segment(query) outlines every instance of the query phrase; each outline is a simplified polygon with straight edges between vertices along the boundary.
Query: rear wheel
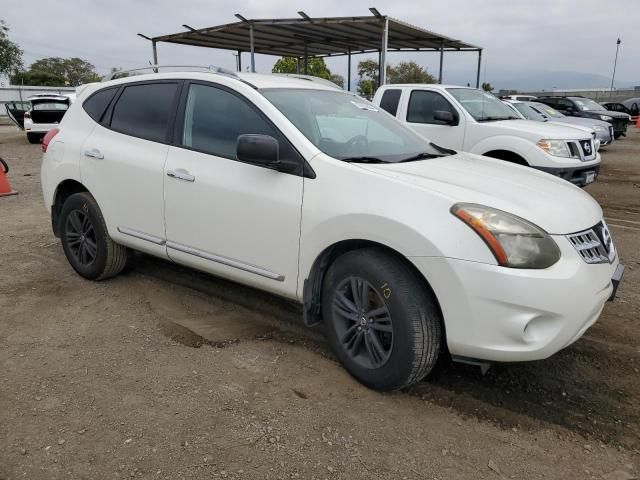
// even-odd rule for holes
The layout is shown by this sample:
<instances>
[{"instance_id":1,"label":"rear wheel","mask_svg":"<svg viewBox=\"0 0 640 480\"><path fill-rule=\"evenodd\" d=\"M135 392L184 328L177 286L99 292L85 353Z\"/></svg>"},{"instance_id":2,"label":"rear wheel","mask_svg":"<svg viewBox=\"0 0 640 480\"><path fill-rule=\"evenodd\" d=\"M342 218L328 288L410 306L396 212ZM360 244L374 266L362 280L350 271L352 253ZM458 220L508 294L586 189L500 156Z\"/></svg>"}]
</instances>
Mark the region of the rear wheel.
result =
<instances>
[{"instance_id":1,"label":"rear wheel","mask_svg":"<svg viewBox=\"0 0 640 480\"><path fill-rule=\"evenodd\" d=\"M72 267L83 277L93 280L102 280L116 275L124 269L127 259L127 248L116 243L109 237L105 222L97 203L91 194L87 192L81 192L70 196L64 203L60 217L60 235L65 254Z\"/></svg>"},{"instance_id":2,"label":"rear wheel","mask_svg":"<svg viewBox=\"0 0 640 480\"><path fill-rule=\"evenodd\" d=\"M381 249L370 248L346 253L337 259L326 274L323 287L322 306L323 316L329 339L336 354L350 374L368 387L380 390L393 390L408 386L422 379L434 366L439 354L442 336L441 317L434 298L413 269L403 261Z\"/></svg>"},{"instance_id":3,"label":"rear wheel","mask_svg":"<svg viewBox=\"0 0 640 480\"><path fill-rule=\"evenodd\" d=\"M42 135L34 133L27 133L27 138L30 144L36 144L41 143L42 137Z\"/></svg>"}]
</instances>

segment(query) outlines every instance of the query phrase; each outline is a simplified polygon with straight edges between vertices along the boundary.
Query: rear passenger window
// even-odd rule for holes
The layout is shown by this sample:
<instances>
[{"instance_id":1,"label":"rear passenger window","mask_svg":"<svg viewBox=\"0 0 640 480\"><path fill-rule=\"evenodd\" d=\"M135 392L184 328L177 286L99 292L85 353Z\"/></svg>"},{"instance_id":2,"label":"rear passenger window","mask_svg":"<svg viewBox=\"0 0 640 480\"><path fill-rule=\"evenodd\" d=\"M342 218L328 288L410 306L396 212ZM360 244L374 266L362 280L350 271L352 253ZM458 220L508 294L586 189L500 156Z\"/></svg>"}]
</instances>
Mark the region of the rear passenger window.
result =
<instances>
[{"instance_id":1,"label":"rear passenger window","mask_svg":"<svg viewBox=\"0 0 640 480\"><path fill-rule=\"evenodd\" d=\"M236 159L237 137L243 134L261 134L273 136L279 142L280 159L299 160L298 155L283 135L265 120L254 108L241 98L225 90L211 86L192 84L189 89L185 111L185 117L182 138L182 145L203 152L231 159Z\"/></svg>"},{"instance_id":2,"label":"rear passenger window","mask_svg":"<svg viewBox=\"0 0 640 480\"><path fill-rule=\"evenodd\" d=\"M175 115L174 105L177 83L152 83L126 86L114 107L111 122L111 128L119 132L153 141L166 141L168 127L170 118Z\"/></svg>"},{"instance_id":3,"label":"rear passenger window","mask_svg":"<svg viewBox=\"0 0 640 480\"><path fill-rule=\"evenodd\" d=\"M100 90L89 97L83 104L83 108L91 118L97 122L100 122L108 106L117 92L118 87L113 87Z\"/></svg>"},{"instance_id":4,"label":"rear passenger window","mask_svg":"<svg viewBox=\"0 0 640 480\"><path fill-rule=\"evenodd\" d=\"M436 111L449 111L455 118L459 115L453 107L440 93L422 90L417 90L412 92L410 97L407 114L407 122L430 124L445 124L441 121L435 120L434 115Z\"/></svg>"},{"instance_id":5,"label":"rear passenger window","mask_svg":"<svg viewBox=\"0 0 640 480\"><path fill-rule=\"evenodd\" d=\"M396 115L401 95L401 90L397 89L389 89L384 91L380 103L380 107L389 113L394 116Z\"/></svg>"}]
</instances>

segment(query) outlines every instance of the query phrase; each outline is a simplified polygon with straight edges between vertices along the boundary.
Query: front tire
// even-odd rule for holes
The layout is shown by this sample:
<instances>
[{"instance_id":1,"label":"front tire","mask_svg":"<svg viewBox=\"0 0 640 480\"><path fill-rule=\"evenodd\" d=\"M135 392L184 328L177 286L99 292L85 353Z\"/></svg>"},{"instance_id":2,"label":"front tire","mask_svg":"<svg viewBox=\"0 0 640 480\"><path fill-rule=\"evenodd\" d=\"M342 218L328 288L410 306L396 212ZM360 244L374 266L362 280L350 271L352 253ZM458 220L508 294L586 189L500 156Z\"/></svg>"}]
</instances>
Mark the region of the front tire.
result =
<instances>
[{"instance_id":1,"label":"front tire","mask_svg":"<svg viewBox=\"0 0 640 480\"><path fill-rule=\"evenodd\" d=\"M61 211L59 229L64 252L69 262L76 272L88 280L103 280L114 276L120 273L126 265L127 259L127 248L116 243L109 236L105 222L98 205L92 195L87 192L82 192L70 196L65 202Z\"/></svg>"},{"instance_id":2,"label":"front tire","mask_svg":"<svg viewBox=\"0 0 640 480\"><path fill-rule=\"evenodd\" d=\"M322 296L322 310L329 340L336 354L349 373L368 387L378 390L396 390L418 382L430 372L438 359L442 337L442 319L435 299L416 272L402 260L379 248L368 248L345 253L339 257L330 268L325 277Z\"/></svg>"}]
</instances>

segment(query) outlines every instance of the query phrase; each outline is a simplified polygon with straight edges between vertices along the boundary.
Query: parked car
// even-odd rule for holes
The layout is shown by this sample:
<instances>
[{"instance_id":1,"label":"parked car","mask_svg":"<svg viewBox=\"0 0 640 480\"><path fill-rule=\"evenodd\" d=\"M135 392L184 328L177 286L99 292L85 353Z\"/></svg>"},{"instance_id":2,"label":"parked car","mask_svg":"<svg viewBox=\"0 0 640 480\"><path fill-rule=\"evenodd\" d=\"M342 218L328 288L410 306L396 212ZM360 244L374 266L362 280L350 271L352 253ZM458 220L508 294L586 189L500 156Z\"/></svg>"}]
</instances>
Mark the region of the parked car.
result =
<instances>
[{"instance_id":1,"label":"parked car","mask_svg":"<svg viewBox=\"0 0 640 480\"><path fill-rule=\"evenodd\" d=\"M625 104L614 102L600 102L601 105L607 110L623 113L624 113L630 116L633 115L631 110L624 105Z\"/></svg>"},{"instance_id":2,"label":"parked car","mask_svg":"<svg viewBox=\"0 0 640 480\"><path fill-rule=\"evenodd\" d=\"M617 139L621 136L625 135L629 119L627 114L606 110L604 107L593 100L583 97L573 96L571 97L540 97L537 101L548 105L568 116L598 119L609 122L613 126L614 134L614 138Z\"/></svg>"},{"instance_id":3,"label":"parked car","mask_svg":"<svg viewBox=\"0 0 640 480\"><path fill-rule=\"evenodd\" d=\"M573 127L585 129L592 134L599 144L605 146L610 144L614 139L613 127L607 122L595 119L579 117L569 117L562 114L548 105L537 102L520 102L506 100L505 103L520 113L525 119L537 121L546 121Z\"/></svg>"},{"instance_id":4,"label":"parked car","mask_svg":"<svg viewBox=\"0 0 640 480\"><path fill-rule=\"evenodd\" d=\"M48 131L58 126L73 100L75 94L60 95L44 94L38 94L27 99L31 104L31 109L24 113L24 129L30 143L40 143L41 140Z\"/></svg>"},{"instance_id":5,"label":"parked car","mask_svg":"<svg viewBox=\"0 0 640 480\"><path fill-rule=\"evenodd\" d=\"M84 87L58 126L43 139L42 188L54 231L71 266L85 279L100 280L117 275L125 266L129 250L137 250L301 302L306 325L323 324L337 356L353 376L370 387L383 390L402 388L420 380L431 370L445 346L456 359L491 361L525 361L546 358L578 339L596 321L606 301L612 297L623 271L599 204L584 191L560 179L529 168L435 146L374 105L349 92L314 81L248 73L234 75L183 71L129 77ZM549 149L564 148L552 142Z\"/></svg>"},{"instance_id":6,"label":"parked car","mask_svg":"<svg viewBox=\"0 0 640 480\"><path fill-rule=\"evenodd\" d=\"M629 114L633 116L637 116L640 115L640 97L635 97L623 101L622 104L629 110Z\"/></svg>"},{"instance_id":7,"label":"parked car","mask_svg":"<svg viewBox=\"0 0 640 480\"><path fill-rule=\"evenodd\" d=\"M526 101L533 101L537 99L537 97L536 96L528 95L508 95L504 96L501 96L500 99L505 100Z\"/></svg>"},{"instance_id":8,"label":"parked car","mask_svg":"<svg viewBox=\"0 0 640 480\"><path fill-rule=\"evenodd\" d=\"M378 89L373 102L395 116L424 137L445 147L483 155L518 164L532 167L558 176L582 187L596 180L600 163L600 157L591 134L579 131L574 128L559 125L523 120L497 98L482 90L465 87L427 84L405 84L401 85L386 85Z\"/></svg>"},{"instance_id":9,"label":"parked car","mask_svg":"<svg viewBox=\"0 0 640 480\"><path fill-rule=\"evenodd\" d=\"M10 101L5 103L5 108L7 112L8 117L13 122L22 130L24 130L24 117L25 113L31 109L31 103L26 101Z\"/></svg>"}]
</instances>

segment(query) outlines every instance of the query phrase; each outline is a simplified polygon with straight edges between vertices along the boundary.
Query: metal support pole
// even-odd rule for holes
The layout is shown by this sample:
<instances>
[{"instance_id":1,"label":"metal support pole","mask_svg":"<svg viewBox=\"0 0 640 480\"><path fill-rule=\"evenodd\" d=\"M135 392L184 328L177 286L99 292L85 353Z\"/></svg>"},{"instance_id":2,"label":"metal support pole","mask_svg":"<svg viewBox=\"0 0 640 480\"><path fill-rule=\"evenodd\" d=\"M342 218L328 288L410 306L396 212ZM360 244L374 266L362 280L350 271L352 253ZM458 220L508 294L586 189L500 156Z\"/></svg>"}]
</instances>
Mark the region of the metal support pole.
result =
<instances>
[{"instance_id":1,"label":"metal support pole","mask_svg":"<svg viewBox=\"0 0 640 480\"><path fill-rule=\"evenodd\" d=\"M308 56L307 45L305 41L304 46L304 75L308 75Z\"/></svg>"},{"instance_id":2,"label":"metal support pole","mask_svg":"<svg viewBox=\"0 0 640 480\"><path fill-rule=\"evenodd\" d=\"M156 41L152 41L153 57L154 65L157 65L158 63L157 49L157 45Z\"/></svg>"},{"instance_id":3,"label":"metal support pole","mask_svg":"<svg viewBox=\"0 0 640 480\"><path fill-rule=\"evenodd\" d=\"M296 57L296 73L299 74L301 73L301 71L300 67L301 61L300 57Z\"/></svg>"},{"instance_id":4,"label":"metal support pole","mask_svg":"<svg viewBox=\"0 0 640 480\"><path fill-rule=\"evenodd\" d=\"M348 62L347 81L347 91L351 91L351 50L349 47L348 52Z\"/></svg>"},{"instance_id":5,"label":"metal support pole","mask_svg":"<svg viewBox=\"0 0 640 480\"><path fill-rule=\"evenodd\" d=\"M480 86L480 77L481 67L482 53L482 49L479 49L478 52L478 58L477 73L476 84L476 88L479 88Z\"/></svg>"},{"instance_id":6,"label":"metal support pole","mask_svg":"<svg viewBox=\"0 0 640 480\"><path fill-rule=\"evenodd\" d=\"M251 72L255 72L255 54L254 35L254 31L253 24L250 24L250 54Z\"/></svg>"},{"instance_id":7,"label":"metal support pole","mask_svg":"<svg viewBox=\"0 0 640 480\"><path fill-rule=\"evenodd\" d=\"M380 87L386 83L386 59L388 44L388 19L385 17L383 21L382 40L380 55Z\"/></svg>"},{"instance_id":8,"label":"metal support pole","mask_svg":"<svg viewBox=\"0 0 640 480\"><path fill-rule=\"evenodd\" d=\"M238 49L237 54L237 71L240 72L242 71L241 55L242 51Z\"/></svg>"},{"instance_id":9,"label":"metal support pole","mask_svg":"<svg viewBox=\"0 0 640 480\"><path fill-rule=\"evenodd\" d=\"M444 41L442 41L440 51L439 72L438 83L442 85L443 77L443 66L444 46Z\"/></svg>"},{"instance_id":10,"label":"metal support pole","mask_svg":"<svg viewBox=\"0 0 640 480\"><path fill-rule=\"evenodd\" d=\"M621 43L621 41L619 37L617 40L616 46L616 51L614 63L612 78L610 92L610 96L612 96L613 92L615 76L617 62L619 46Z\"/></svg>"}]
</instances>

